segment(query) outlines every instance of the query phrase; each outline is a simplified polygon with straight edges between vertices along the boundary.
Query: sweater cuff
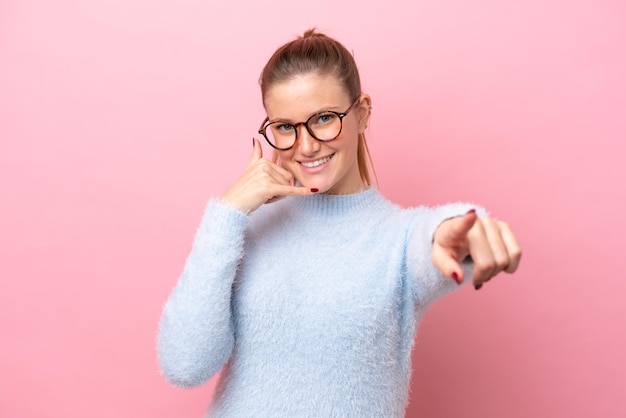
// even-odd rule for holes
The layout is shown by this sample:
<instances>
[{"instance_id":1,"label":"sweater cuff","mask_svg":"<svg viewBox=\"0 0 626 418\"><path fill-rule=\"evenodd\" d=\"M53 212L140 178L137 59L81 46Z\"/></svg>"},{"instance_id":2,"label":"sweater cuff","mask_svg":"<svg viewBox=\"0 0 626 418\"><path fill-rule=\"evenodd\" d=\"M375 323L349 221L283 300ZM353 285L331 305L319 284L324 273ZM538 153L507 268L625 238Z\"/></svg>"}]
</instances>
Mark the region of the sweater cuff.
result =
<instances>
[{"instance_id":1,"label":"sweater cuff","mask_svg":"<svg viewBox=\"0 0 626 418\"><path fill-rule=\"evenodd\" d=\"M239 241L248 224L249 218L246 214L236 209L220 199L211 199L207 204L200 224L196 236L196 240L201 239L205 237L213 241L218 236L225 236L225 238L231 238Z\"/></svg>"}]
</instances>

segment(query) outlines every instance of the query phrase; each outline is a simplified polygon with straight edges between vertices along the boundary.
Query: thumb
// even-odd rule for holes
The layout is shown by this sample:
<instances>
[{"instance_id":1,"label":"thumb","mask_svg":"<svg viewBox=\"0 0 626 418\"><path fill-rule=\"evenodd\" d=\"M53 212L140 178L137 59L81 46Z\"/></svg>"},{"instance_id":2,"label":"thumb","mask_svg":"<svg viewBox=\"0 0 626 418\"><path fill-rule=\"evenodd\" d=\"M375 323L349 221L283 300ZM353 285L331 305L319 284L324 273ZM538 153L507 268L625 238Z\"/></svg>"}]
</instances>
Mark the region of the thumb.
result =
<instances>
[{"instance_id":1,"label":"thumb","mask_svg":"<svg viewBox=\"0 0 626 418\"><path fill-rule=\"evenodd\" d=\"M446 276L453 279L460 284L464 278L464 274L459 262L459 257L463 247L466 247L467 237L468 233L476 221L477 217L474 208L464 215L452 218L445 221L439 226L435 232L433 243L432 263Z\"/></svg>"},{"instance_id":2,"label":"thumb","mask_svg":"<svg viewBox=\"0 0 626 418\"><path fill-rule=\"evenodd\" d=\"M250 166L251 165L255 162L263 157L262 148L260 143L257 139L253 137L252 142L253 140L253 151L248 165Z\"/></svg>"},{"instance_id":3,"label":"thumb","mask_svg":"<svg viewBox=\"0 0 626 418\"><path fill-rule=\"evenodd\" d=\"M453 246L454 247L458 246L466 240L468 233L476 221L477 215L473 208L464 215L455 217L444 221L435 232L434 241L440 245L447 247Z\"/></svg>"}]
</instances>

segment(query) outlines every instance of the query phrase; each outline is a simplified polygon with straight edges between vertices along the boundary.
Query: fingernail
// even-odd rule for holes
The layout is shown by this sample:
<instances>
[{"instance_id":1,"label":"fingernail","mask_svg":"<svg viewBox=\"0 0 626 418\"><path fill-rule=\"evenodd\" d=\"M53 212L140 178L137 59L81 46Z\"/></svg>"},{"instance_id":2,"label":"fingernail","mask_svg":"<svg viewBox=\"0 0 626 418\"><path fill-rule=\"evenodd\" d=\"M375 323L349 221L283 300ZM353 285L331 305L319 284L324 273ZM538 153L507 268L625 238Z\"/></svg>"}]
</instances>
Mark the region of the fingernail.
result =
<instances>
[{"instance_id":1,"label":"fingernail","mask_svg":"<svg viewBox=\"0 0 626 418\"><path fill-rule=\"evenodd\" d=\"M475 290L478 290L482 288L482 284L475 284L474 286Z\"/></svg>"},{"instance_id":2,"label":"fingernail","mask_svg":"<svg viewBox=\"0 0 626 418\"><path fill-rule=\"evenodd\" d=\"M453 271L451 275L454 280L455 280L460 286L461 282L457 273Z\"/></svg>"},{"instance_id":3,"label":"fingernail","mask_svg":"<svg viewBox=\"0 0 626 418\"><path fill-rule=\"evenodd\" d=\"M312 188L309 190L313 193L316 193L320 190L317 188Z\"/></svg>"},{"instance_id":4,"label":"fingernail","mask_svg":"<svg viewBox=\"0 0 626 418\"><path fill-rule=\"evenodd\" d=\"M466 214L469 214L474 213L477 211L474 209L469 210Z\"/></svg>"},{"instance_id":5,"label":"fingernail","mask_svg":"<svg viewBox=\"0 0 626 418\"><path fill-rule=\"evenodd\" d=\"M255 144L255 140L253 136L252 140L253 148Z\"/></svg>"}]
</instances>

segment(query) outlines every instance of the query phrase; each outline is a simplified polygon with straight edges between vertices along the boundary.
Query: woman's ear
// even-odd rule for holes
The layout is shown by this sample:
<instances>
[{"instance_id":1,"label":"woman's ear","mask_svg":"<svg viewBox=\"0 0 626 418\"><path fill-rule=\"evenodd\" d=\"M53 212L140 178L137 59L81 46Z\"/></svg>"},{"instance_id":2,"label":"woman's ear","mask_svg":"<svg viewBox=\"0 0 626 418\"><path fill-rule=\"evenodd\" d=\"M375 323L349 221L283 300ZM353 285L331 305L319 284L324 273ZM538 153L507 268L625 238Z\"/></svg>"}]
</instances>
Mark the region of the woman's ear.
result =
<instances>
[{"instance_id":1,"label":"woman's ear","mask_svg":"<svg viewBox=\"0 0 626 418\"><path fill-rule=\"evenodd\" d=\"M358 106L359 124L359 134L362 134L368 126L372 108L371 103L371 97L367 94L362 94L361 97L360 102Z\"/></svg>"}]
</instances>

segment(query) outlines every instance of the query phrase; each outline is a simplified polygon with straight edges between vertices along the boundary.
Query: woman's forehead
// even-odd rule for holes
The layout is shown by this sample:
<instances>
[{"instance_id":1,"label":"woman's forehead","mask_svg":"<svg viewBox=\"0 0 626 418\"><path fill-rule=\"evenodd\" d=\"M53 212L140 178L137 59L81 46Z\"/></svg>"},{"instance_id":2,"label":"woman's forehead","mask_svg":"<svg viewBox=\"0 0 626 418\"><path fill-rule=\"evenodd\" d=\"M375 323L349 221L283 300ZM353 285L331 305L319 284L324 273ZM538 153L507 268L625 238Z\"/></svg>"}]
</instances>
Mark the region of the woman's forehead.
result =
<instances>
[{"instance_id":1,"label":"woman's forehead","mask_svg":"<svg viewBox=\"0 0 626 418\"><path fill-rule=\"evenodd\" d=\"M343 111L349 100L348 96L342 84L336 77L329 75L307 74L298 76L276 84L267 90L264 100L266 111L270 119L284 119L303 118L323 110Z\"/></svg>"}]
</instances>

